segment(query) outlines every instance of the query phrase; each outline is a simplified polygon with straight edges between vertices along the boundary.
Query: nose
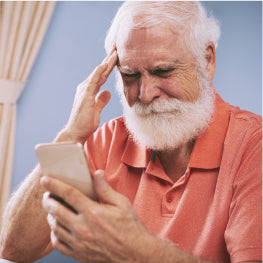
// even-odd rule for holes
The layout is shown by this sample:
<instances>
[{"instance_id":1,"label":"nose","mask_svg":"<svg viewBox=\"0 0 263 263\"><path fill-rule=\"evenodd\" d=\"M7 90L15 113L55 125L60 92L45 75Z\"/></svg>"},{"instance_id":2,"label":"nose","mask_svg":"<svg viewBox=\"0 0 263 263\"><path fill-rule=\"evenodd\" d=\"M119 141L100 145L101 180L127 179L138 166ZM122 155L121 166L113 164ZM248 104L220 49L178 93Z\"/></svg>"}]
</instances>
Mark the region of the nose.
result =
<instances>
[{"instance_id":1,"label":"nose","mask_svg":"<svg viewBox=\"0 0 263 263\"><path fill-rule=\"evenodd\" d=\"M142 75L140 81L140 91L139 98L141 102L146 104L150 103L155 99L159 97L161 92L157 82L154 76L148 75Z\"/></svg>"}]
</instances>

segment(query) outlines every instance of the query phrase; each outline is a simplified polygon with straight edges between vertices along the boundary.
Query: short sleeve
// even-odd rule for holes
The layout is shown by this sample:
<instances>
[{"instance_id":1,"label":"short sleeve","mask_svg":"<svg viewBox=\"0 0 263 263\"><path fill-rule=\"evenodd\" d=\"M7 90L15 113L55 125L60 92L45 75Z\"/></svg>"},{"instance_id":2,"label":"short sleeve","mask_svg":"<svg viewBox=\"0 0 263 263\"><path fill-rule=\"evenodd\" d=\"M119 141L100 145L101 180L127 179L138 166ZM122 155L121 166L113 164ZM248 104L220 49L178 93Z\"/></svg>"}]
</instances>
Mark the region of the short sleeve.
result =
<instances>
[{"instance_id":1,"label":"short sleeve","mask_svg":"<svg viewBox=\"0 0 263 263\"><path fill-rule=\"evenodd\" d=\"M225 233L225 239L228 251L231 258L231 262L241 262L257 260L262 260L262 138L261 129L258 129L257 131L250 135L250 138L247 142L246 146L239 169L235 177L233 185L233 194L229 214L229 219Z\"/></svg>"}]
</instances>

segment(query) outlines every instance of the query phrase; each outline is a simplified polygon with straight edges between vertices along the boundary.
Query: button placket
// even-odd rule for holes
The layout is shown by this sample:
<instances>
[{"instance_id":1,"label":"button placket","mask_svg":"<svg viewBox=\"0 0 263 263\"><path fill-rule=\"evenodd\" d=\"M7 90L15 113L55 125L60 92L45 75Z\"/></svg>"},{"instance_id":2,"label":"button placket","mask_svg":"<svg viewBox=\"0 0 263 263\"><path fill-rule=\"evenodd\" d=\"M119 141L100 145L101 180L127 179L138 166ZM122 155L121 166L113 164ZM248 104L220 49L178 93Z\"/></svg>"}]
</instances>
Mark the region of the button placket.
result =
<instances>
[{"instance_id":1,"label":"button placket","mask_svg":"<svg viewBox=\"0 0 263 263\"><path fill-rule=\"evenodd\" d=\"M174 198L170 195L168 195L166 196L166 200L168 203L172 203L173 199Z\"/></svg>"},{"instance_id":2,"label":"button placket","mask_svg":"<svg viewBox=\"0 0 263 263\"><path fill-rule=\"evenodd\" d=\"M175 212L177 206L177 202L175 196L175 192L173 191L177 191L173 188L172 188L166 192L163 197L162 202L162 214L163 216L167 216L172 217Z\"/></svg>"}]
</instances>

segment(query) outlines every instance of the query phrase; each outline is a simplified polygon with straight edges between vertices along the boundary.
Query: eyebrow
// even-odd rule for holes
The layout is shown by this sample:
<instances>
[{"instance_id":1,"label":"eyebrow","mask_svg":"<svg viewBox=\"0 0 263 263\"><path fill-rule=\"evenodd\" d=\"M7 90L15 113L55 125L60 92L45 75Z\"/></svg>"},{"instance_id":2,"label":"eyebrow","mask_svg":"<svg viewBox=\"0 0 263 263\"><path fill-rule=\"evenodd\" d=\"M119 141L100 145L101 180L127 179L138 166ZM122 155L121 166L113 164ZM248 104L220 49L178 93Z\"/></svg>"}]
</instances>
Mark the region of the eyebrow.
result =
<instances>
[{"instance_id":1,"label":"eyebrow","mask_svg":"<svg viewBox=\"0 0 263 263\"><path fill-rule=\"evenodd\" d=\"M125 66L117 65L117 69L118 68L120 72L124 73L128 73L133 72L135 71L131 70L129 66Z\"/></svg>"},{"instance_id":2,"label":"eyebrow","mask_svg":"<svg viewBox=\"0 0 263 263\"><path fill-rule=\"evenodd\" d=\"M152 70L165 69L177 67L183 64L181 61L177 60L176 60L172 62L160 62L158 65L158 63L148 70ZM133 70L128 66L119 64L117 66L120 72L125 73L126 73L137 72Z\"/></svg>"},{"instance_id":3,"label":"eyebrow","mask_svg":"<svg viewBox=\"0 0 263 263\"><path fill-rule=\"evenodd\" d=\"M165 68L171 68L179 66L184 64L183 62L177 59L177 60L170 62L161 62L158 66L158 64L154 67L157 69L162 68L160 69Z\"/></svg>"}]
</instances>

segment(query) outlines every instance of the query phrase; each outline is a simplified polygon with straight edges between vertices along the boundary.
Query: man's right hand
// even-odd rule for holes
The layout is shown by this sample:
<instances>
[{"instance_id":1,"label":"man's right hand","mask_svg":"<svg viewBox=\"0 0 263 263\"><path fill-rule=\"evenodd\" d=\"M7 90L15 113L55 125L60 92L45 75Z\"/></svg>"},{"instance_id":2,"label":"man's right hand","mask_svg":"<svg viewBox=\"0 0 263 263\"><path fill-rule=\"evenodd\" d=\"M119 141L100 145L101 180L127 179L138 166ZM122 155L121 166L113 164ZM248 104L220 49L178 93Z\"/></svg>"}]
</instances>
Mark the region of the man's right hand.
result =
<instances>
[{"instance_id":1,"label":"man's right hand","mask_svg":"<svg viewBox=\"0 0 263 263\"><path fill-rule=\"evenodd\" d=\"M111 95L109 91L99 91L101 86L105 83L108 77L112 71L117 62L118 57L115 46L112 50L99 66L95 68L95 69L86 80L79 85L76 92L73 107L68 121L65 127L60 134L63 134L62 138L56 140L70 140L84 144L87 138L98 128L100 120L100 114L102 110L110 100Z\"/></svg>"}]
</instances>

